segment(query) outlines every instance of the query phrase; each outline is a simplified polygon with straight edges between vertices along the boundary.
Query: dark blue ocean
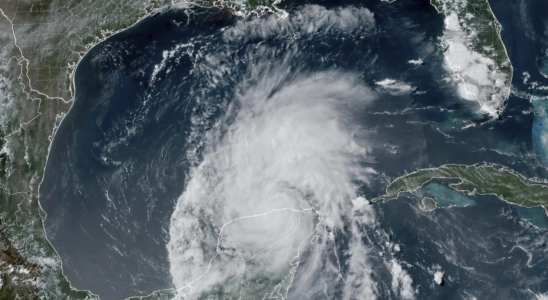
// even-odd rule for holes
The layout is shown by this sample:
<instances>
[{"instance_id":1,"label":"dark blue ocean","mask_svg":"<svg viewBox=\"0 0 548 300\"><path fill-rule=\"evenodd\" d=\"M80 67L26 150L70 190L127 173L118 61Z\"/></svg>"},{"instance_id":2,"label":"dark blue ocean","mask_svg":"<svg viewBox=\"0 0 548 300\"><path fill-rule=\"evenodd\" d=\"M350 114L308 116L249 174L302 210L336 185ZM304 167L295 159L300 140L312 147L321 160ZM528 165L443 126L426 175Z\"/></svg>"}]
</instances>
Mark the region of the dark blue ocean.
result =
<instances>
[{"instance_id":1,"label":"dark blue ocean","mask_svg":"<svg viewBox=\"0 0 548 300\"><path fill-rule=\"evenodd\" d=\"M191 177L191 170L203 160L207 134L229 123L235 97L245 93L246 82L252 85L264 72L260 68L250 73L253 66L291 66L280 88L299 74L346 73L377 96L367 106L350 108L355 126L367 130L368 158L358 162L359 167L375 169L367 182L360 183L359 194L370 200L381 194L390 180L417 169L450 164L498 163L528 176L547 180L548 145L542 138L548 128L548 101L536 100L548 96L548 91L531 87L531 81L548 87L548 80L540 73L548 56L548 2L541 0L490 0L491 7L503 27L502 36L514 69L512 92L501 118L485 123L474 103L460 100L443 67L443 53L439 45L445 19L425 0L399 0L392 3L373 1L331 1L282 3L280 7L290 16L304 13L306 4L323 13L353 8L352 13L361 14L363 8L370 11L365 23L327 26L316 23L317 31L307 30L306 18L296 19L294 27L263 31L251 29L258 16L237 17L226 9L191 6L163 8L134 26L111 37L90 50L78 65L75 78L76 100L55 134L40 192L40 202L47 215L45 222L47 236L61 257L64 272L74 288L90 290L106 300L146 295L156 290L174 288L168 251L172 214ZM543 208L527 209L505 203L493 196L464 195L447 188L447 182L433 182L414 194L405 194L393 202L372 204L379 226L361 227L379 299L406 298L395 290L393 281L395 261L412 279L415 299L531 299L548 291L548 219ZM338 237L335 251L342 278L321 294L300 294L296 288L288 291L290 299L343 299L344 278L349 275L351 238L341 229L334 231ZM387 91L378 83L389 78L412 87L406 91ZM436 199L439 207L431 211L420 210L423 195ZM434 283L434 272L443 270L444 286ZM409 64L409 60L423 59L423 65ZM258 20L273 18L268 12ZM461 129L471 122L481 125ZM397 244L401 251L388 250Z\"/></svg>"}]
</instances>

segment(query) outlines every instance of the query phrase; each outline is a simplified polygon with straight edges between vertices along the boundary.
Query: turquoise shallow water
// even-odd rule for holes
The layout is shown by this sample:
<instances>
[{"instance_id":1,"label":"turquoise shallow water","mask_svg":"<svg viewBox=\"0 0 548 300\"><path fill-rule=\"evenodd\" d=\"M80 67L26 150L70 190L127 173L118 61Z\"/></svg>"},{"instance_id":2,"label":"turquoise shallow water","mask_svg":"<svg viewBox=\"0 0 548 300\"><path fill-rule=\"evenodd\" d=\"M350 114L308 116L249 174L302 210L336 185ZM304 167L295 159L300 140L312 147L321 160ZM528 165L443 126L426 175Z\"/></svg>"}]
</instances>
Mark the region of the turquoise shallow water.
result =
<instances>
[{"instance_id":1,"label":"turquoise shallow water","mask_svg":"<svg viewBox=\"0 0 548 300\"><path fill-rule=\"evenodd\" d=\"M536 62L539 69L539 71L544 77L548 78L548 54L546 55L542 55L538 57L537 58Z\"/></svg>"},{"instance_id":2,"label":"turquoise shallow water","mask_svg":"<svg viewBox=\"0 0 548 300\"><path fill-rule=\"evenodd\" d=\"M430 183L421 189L424 194L431 197L436 200L437 206L443 208L460 207L475 206L476 202L463 194L441 184L435 183Z\"/></svg>"},{"instance_id":3,"label":"turquoise shallow water","mask_svg":"<svg viewBox=\"0 0 548 300\"><path fill-rule=\"evenodd\" d=\"M425 195L434 199L438 208L456 208L473 207L477 205L477 202L463 194L442 184L432 182L421 188L421 192ZM546 210L542 207L538 207L528 208L517 205L507 204L516 212L519 219L529 222L535 226L544 229L548 229L548 216Z\"/></svg>"},{"instance_id":4,"label":"turquoise shallow water","mask_svg":"<svg viewBox=\"0 0 548 300\"><path fill-rule=\"evenodd\" d=\"M169 240L170 218L193 165L186 150L195 149L193 158L199 162L205 134L228 114L231 102L254 77L245 72L262 60L276 66L289 56L293 71L311 74L334 70L353 74L378 97L369 106L353 110L359 117L354 126L367 129L370 134L361 137L372 149L356 166L373 168L376 172L359 192L371 199L383 192L387 181L414 170L451 163L468 164L485 162L501 163L527 175L547 178L546 169L537 162L546 161L545 131L546 109L544 102L533 103L512 95L501 119L465 130L454 130L458 125L478 118L469 102L462 102L446 79L443 53L436 43L442 34L443 18L426 0L400 0L393 2L371 0L362 2L332 1L318 3L329 10L352 5L369 9L374 14L375 26L371 28L362 23L357 31L341 32L335 26L317 33L273 34L265 38L253 31L248 31L249 39L223 39L223 32L235 27L237 18L223 11L203 9L167 10L155 14L133 28L112 37L89 52L76 71L76 102L57 131L40 191L40 201L48 216L44 224L49 238L63 260L65 273L76 288L89 289L105 299L119 299L173 286L166 246ZM440 208L430 212L419 211L417 200L405 198L374 206L380 226L376 228L361 227L367 237L356 242L343 230L337 231L325 260L326 270L341 269L340 277L319 276L310 280L329 283L324 294L292 294L291 299L340 299L346 282L338 279L355 276L349 271L351 244L361 243L372 252L368 256L380 299L395 299L391 270L392 259L400 262L411 276L420 299L461 299L469 294L481 299L521 299L548 290L548 263L540 259L548 255L547 250L531 241L547 240L546 232L523 226L521 220L529 220L544 229L546 221L538 209L522 210L490 196L466 196L438 183L424 186L423 193L436 199ZM542 80L532 58L537 52L536 44L523 35L520 21L511 5L522 5L521 1L491 1L503 27L503 37L516 71L514 81L515 89L526 90L519 75L525 70L532 74L532 80ZM375 83L387 79L412 86L416 92L399 94L381 88ZM447 273L446 285L442 288L434 284L432 270L439 265ZM397 253L386 252L386 241L400 244L402 251ZM302 271L296 273L302 279L307 277L305 254ZM408 63L419 58L426 63L418 68ZM299 11L300 3L292 3L287 11ZM203 219L199 225L206 229L210 220ZM536 265L528 266L528 253Z\"/></svg>"},{"instance_id":5,"label":"turquoise shallow water","mask_svg":"<svg viewBox=\"0 0 548 300\"><path fill-rule=\"evenodd\" d=\"M539 159L544 166L548 166L548 101L532 101L535 116L533 125L532 130L533 141L534 141Z\"/></svg>"},{"instance_id":6,"label":"turquoise shallow water","mask_svg":"<svg viewBox=\"0 0 548 300\"><path fill-rule=\"evenodd\" d=\"M516 209L520 218L527 221L536 226L543 229L548 229L548 217L547 213L545 209L541 207L527 208L516 206Z\"/></svg>"}]
</instances>

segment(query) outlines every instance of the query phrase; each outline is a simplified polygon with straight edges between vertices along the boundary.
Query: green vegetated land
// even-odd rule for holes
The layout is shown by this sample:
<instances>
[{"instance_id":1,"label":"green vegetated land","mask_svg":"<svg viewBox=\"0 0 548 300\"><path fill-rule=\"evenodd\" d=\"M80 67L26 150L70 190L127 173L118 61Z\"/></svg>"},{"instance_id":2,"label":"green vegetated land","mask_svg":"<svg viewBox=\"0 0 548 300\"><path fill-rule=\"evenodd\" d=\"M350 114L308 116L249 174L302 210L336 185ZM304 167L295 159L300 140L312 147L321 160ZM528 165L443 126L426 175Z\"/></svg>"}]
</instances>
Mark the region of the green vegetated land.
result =
<instances>
[{"instance_id":1,"label":"green vegetated land","mask_svg":"<svg viewBox=\"0 0 548 300\"><path fill-rule=\"evenodd\" d=\"M43 176L50 144L56 128L70 108L74 99L74 88L72 80L77 63L89 49L105 38L136 23L142 17L158 8L189 1L179 0L20 0L0 2L0 284L0 299L97 299L91 292L74 290L62 272L61 261L45 235L38 199L38 189ZM248 2L197 0L198 3L240 10ZM173 297L174 291L158 291L142 299L168 299ZM271 2L258 0L248 3L248 7Z\"/></svg>"},{"instance_id":2,"label":"green vegetated land","mask_svg":"<svg viewBox=\"0 0 548 300\"><path fill-rule=\"evenodd\" d=\"M441 13L447 15L453 12L456 13L463 28L470 40L470 46L474 51L494 60L500 71L507 75L508 82L506 83L509 85L513 76L511 64L500 35L501 28L500 24L494 15L487 0L469 0L465 1L451 0L431 0L431 4L435 6Z\"/></svg>"},{"instance_id":3,"label":"green vegetated land","mask_svg":"<svg viewBox=\"0 0 548 300\"><path fill-rule=\"evenodd\" d=\"M130 26L153 9L170 4L170 0L122 0L118 1L98 0L19 0L15 1L1 1L0 6L0 299L92 299L97 297L90 292L74 290L63 274L61 261L45 236L38 200L38 188L43 176L50 143L56 127L70 108L74 99L74 88L72 84L72 77L77 63L87 50L112 33Z\"/></svg>"},{"instance_id":4,"label":"green vegetated land","mask_svg":"<svg viewBox=\"0 0 548 300\"><path fill-rule=\"evenodd\" d=\"M93 299L97 297L89 292L73 290L61 270L61 261L47 240L43 229L38 200L38 188L42 178L50 143L56 127L70 108L74 99L74 88L71 81L77 63L86 52L106 36L130 26L147 13L159 7L185 1L157 0L19 0L15 1L3 1L0 5L0 244L0 273L4 283L0 289L0 299ZM237 10L273 3L269 0L216 1L212 0L198 0L199 3L232 8ZM167 299L173 297L173 291L162 291L150 295L146 298ZM487 0L469 0L470 4L478 2L485 8ZM495 20L490 12L481 21ZM500 38L493 35L494 41L499 44ZM432 0L436 1L455 2L451 0ZM490 38L482 38L487 42Z\"/></svg>"},{"instance_id":5,"label":"green vegetated land","mask_svg":"<svg viewBox=\"0 0 548 300\"><path fill-rule=\"evenodd\" d=\"M456 179L461 181L459 183L451 184L448 186L458 191L481 194L492 194L505 201L527 207L542 206L548 209L548 186L540 183L528 183L522 179L522 176L505 168L501 168L491 165L472 166L460 165L445 165L438 168L423 169L398 178L388 185L386 190L386 194L373 200L386 202L397 198L400 193L416 191L424 185L434 179Z\"/></svg>"}]
</instances>

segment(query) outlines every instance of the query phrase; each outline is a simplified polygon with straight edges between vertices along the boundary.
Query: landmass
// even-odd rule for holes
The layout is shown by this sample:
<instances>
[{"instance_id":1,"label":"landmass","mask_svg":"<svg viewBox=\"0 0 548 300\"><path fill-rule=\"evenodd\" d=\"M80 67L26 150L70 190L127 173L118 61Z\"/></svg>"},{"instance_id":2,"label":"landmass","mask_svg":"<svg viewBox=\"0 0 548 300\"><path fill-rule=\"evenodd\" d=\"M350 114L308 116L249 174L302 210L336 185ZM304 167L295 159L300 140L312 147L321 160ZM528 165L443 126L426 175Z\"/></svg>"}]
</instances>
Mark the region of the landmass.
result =
<instances>
[{"instance_id":1,"label":"landmass","mask_svg":"<svg viewBox=\"0 0 548 300\"><path fill-rule=\"evenodd\" d=\"M97 299L91 292L74 290L62 272L61 260L46 238L42 222L45 215L41 210L38 200L38 189L43 176L50 144L56 129L74 101L73 75L79 61L89 49L112 34L127 28L157 8L172 4L178 1L160 0L124 0L118 1L96 0L20 0L0 3L0 105L0 299ZM500 99L504 98L504 86L511 81L511 67L500 38L500 26L490 11L487 0L469 0L463 9L459 4L464 1L432 0L432 4L448 16L456 16L468 38L466 48L494 61L493 69L502 85L496 85L495 102L500 111ZM236 10L273 3L269 1L244 0L227 3ZM173 291L159 291L144 298L167 299L173 297ZM226 7L227 2L208 0L199 3ZM479 102L488 104L494 101L477 98ZM464 81L474 77L460 73ZM451 42L447 34L444 40ZM448 58L453 57L448 50Z\"/></svg>"},{"instance_id":2,"label":"landmass","mask_svg":"<svg viewBox=\"0 0 548 300\"><path fill-rule=\"evenodd\" d=\"M170 4L170 0L135 0L109 1L103 0L21 0L17 1L3 1L0 5L0 202L0 231L1 235L0 272L0 299L93 299L97 297L88 291L75 291L62 273L61 260L46 238L43 226L43 214L38 203L38 190L44 172L50 144L56 128L74 101L73 75L79 61L89 49L115 32L127 28L156 8Z\"/></svg>"},{"instance_id":3,"label":"landmass","mask_svg":"<svg viewBox=\"0 0 548 300\"><path fill-rule=\"evenodd\" d=\"M425 197L422 199L421 206L422 204L421 209L424 211L431 211L437 208L437 204L435 200L433 198L429 197Z\"/></svg>"},{"instance_id":4,"label":"landmass","mask_svg":"<svg viewBox=\"0 0 548 300\"><path fill-rule=\"evenodd\" d=\"M488 115L492 119L499 116L505 108L505 102L509 96L513 72L510 60L500 34L502 28L492 11L487 0L431 0L431 4L441 13L445 15L445 28L441 43L445 49L444 53L447 70L453 74L452 80L457 83L459 96L464 99L471 101L476 101L479 105L480 113Z\"/></svg>"},{"instance_id":5,"label":"landmass","mask_svg":"<svg viewBox=\"0 0 548 300\"><path fill-rule=\"evenodd\" d=\"M477 166L475 165L470 166L464 165L450 164L435 168L422 169L412 173L403 176L396 179L387 186L385 194L372 200L386 202L397 198L402 193L416 191L429 182L435 179L446 179L459 180L459 182L449 184L449 187L459 192L474 193L484 195L495 195L502 200L528 208L537 206L541 206L548 210L548 185L543 182L538 182L525 178L521 175L506 168L501 166L486 164Z\"/></svg>"}]
</instances>

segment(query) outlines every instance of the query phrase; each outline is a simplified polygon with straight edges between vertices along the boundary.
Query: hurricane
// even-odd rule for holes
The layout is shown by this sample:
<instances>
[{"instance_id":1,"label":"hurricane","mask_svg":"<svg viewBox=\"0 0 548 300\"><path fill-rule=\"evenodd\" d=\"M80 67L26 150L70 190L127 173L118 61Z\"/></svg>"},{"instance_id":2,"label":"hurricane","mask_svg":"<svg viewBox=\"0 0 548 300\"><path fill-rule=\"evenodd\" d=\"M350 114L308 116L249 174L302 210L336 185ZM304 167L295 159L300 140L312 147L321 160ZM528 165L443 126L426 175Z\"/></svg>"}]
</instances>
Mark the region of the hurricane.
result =
<instances>
[{"instance_id":1,"label":"hurricane","mask_svg":"<svg viewBox=\"0 0 548 300\"><path fill-rule=\"evenodd\" d=\"M321 273L330 273L333 278L340 276L334 262L328 260L329 248L333 246L335 230L343 230L347 220L359 215L363 224L371 226L375 223L374 213L367 201L357 193L360 185L367 184L369 174L375 171L360 164L368 159L368 130L358 123L356 111L363 111L376 97L375 93L364 85L356 74L333 71L313 72L293 67L295 49L276 61L269 61L269 49L261 49L259 57L246 71L245 80L239 83L226 115L217 122L205 137L205 151L202 162L191 170L186 189L179 199L171 220L169 250L171 274L181 296L196 298L216 290L222 292L225 299L257 299L273 295L280 295L285 298L293 282L298 281L298 289L313 290L315 282L309 279ZM311 266L301 277L297 268L303 259L304 252ZM353 235L360 236L358 228L350 228ZM367 274L351 274L356 277L367 277Z\"/></svg>"},{"instance_id":2,"label":"hurricane","mask_svg":"<svg viewBox=\"0 0 548 300\"><path fill-rule=\"evenodd\" d=\"M467 2L442 6L419 0L344 2L335 1L281 2L259 7L221 7L184 3L154 10L137 24L106 39L87 53L75 72L76 97L74 105L57 130L40 190L40 202L47 215L44 225L48 238L62 259L64 272L74 288L91 291L106 300L145 296L175 299L345 299L501 299L511 295L525 299L545 294L545 231L548 223L540 194L545 163L545 131L544 78L523 65L509 65L509 58L528 59L511 52L524 44L516 42L507 55L501 40L490 38L489 47L475 47L478 37L469 28L486 29L496 38L498 23L490 21L491 8L478 6L482 19L458 13ZM515 24L502 18L503 27ZM513 69L523 73L514 77Z\"/></svg>"}]
</instances>

